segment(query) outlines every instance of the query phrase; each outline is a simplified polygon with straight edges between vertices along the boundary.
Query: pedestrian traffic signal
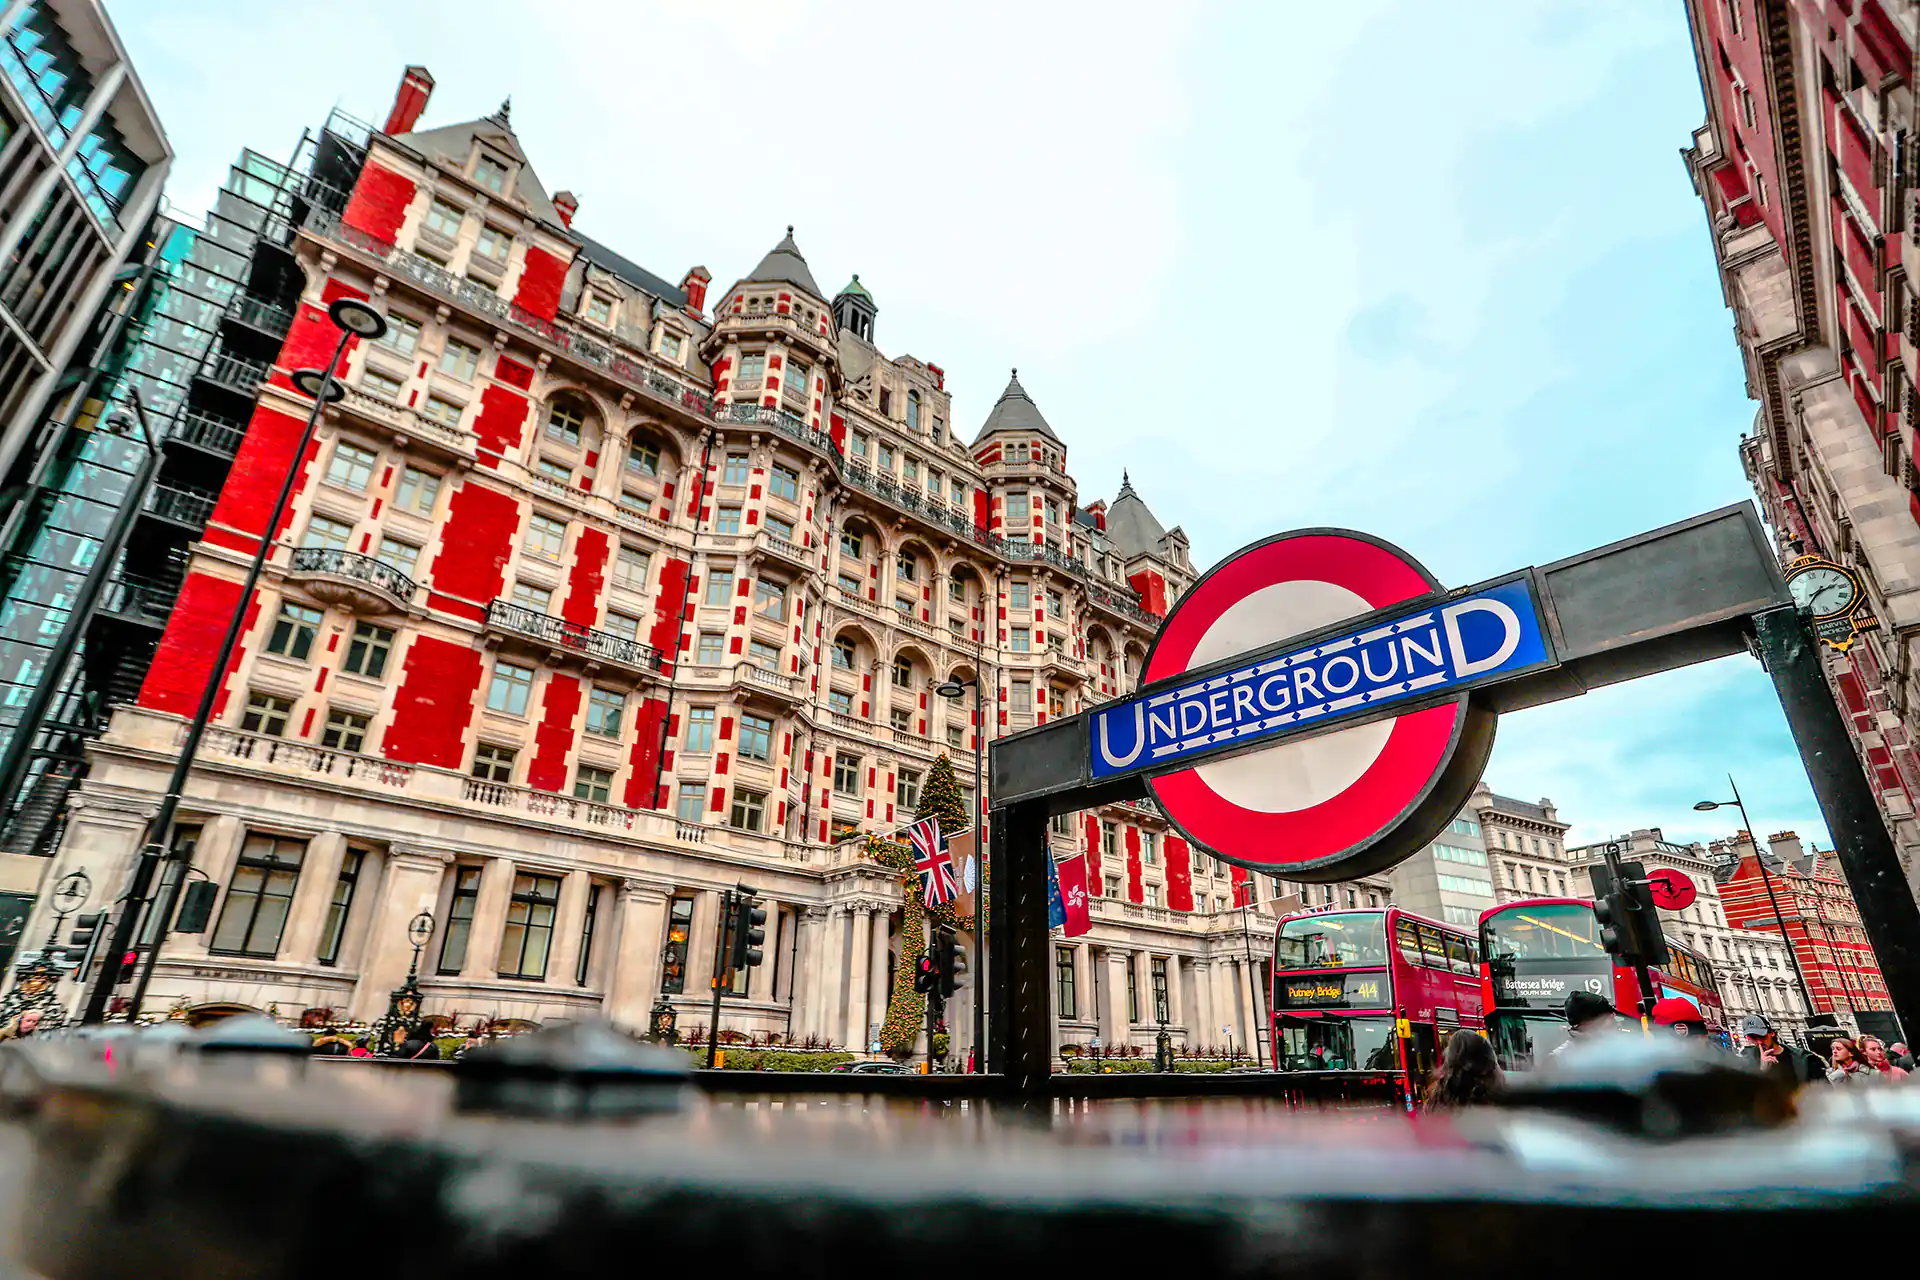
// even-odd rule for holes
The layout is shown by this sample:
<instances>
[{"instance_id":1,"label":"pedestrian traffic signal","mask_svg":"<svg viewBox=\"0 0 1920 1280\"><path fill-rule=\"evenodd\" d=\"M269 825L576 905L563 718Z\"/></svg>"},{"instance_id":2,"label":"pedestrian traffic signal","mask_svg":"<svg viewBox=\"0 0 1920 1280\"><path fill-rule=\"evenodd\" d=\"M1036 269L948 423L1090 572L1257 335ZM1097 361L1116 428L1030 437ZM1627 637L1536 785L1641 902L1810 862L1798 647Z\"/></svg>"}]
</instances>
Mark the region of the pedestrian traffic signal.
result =
<instances>
[{"instance_id":1,"label":"pedestrian traffic signal","mask_svg":"<svg viewBox=\"0 0 1920 1280\"><path fill-rule=\"evenodd\" d=\"M121 956L117 973L113 980L115 986L129 984L135 977L139 958L137 950L129 950Z\"/></svg>"},{"instance_id":2,"label":"pedestrian traffic signal","mask_svg":"<svg viewBox=\"0 0 1920 1280\"><path fill-rule=\"evenodd\" d=\"M964 952L959 945L957 935L950 929L942 928L935 935L933 952L939 994L944 998L951 998L960 987L967 970L967 960Z\"/></svg>"},{"instance_id":3,"label":"pedestrian traffic signal","mask_svg":"<svg viewBox=\"0 0 1920 1280\"><path fill-rule=\"evenodd\" d=\"M1670 956L1652 897L1643 863L1619 862L1619 880L1603 861L1590 868L1601 945L1623 965L1653 966L1669 963Z\"/></svg>"},{"instance_id":4,"label":"pedestrian traffic signal","mask_svg":"<svg viewBox=\"0 0 1920 1280\"><path fill-rule=\"evenodd\" d=\"M764 926L767 919L767 912L755 904L755 899L743 897L736 900L734 907L735 918L731 932L731 946L730 967L735 970L761 965L764 961L763 945L766 938Z\"/></svg>"},{"instance_id":5,"label":"pedestrian traffic signal","mask_svg":"<svg viewBox=\"0 0 1920 1280\"><path fill-rule=\"evenodd\" d=\"M174 933L195 934L203 933L208 925L218 890L218 884L211 880L194 880L185 887L175 919Z\"/></svg>"},{"instance_id":6,"label":"pedestrian traffic signal","mask_svg":"<svg viewBox=\"0 0 1920 1280\"><path fill-rule=\"evenodd\" d=\"M939 975L936 960L931 953L922 955L918 962L913 983L913 990L919 994L928 994L934 991L937 984Z\"/></svg>"},{"instance_id":7,"label":"pedestrian traffic signal","mask_svg":"<svg viewBox=\"0 0 1920 1280\"><path fill-rule=\"evenodd\" d=\"M91 947L105 913L96 912L75 916L69 939L69 948L74 954L84 955Z\"/></svg>"}]
</instances>

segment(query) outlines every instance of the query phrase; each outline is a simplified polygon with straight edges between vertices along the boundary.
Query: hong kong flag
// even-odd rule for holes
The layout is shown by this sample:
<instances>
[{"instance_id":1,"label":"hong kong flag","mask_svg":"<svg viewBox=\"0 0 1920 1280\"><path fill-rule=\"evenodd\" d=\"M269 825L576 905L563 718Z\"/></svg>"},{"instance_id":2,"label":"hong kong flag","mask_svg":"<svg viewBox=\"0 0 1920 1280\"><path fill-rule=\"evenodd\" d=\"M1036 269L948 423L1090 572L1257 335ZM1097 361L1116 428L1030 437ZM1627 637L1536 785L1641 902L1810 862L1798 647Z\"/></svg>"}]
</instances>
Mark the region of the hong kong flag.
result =
<instances>
[{"instance_id":1,"label":"hong kong flag","mask_svg":"<svg viewBox=\"0 0 1920 1280\"><path fill-rule=\"evenodd\" d=\"M1085 855L1082 851L1058 862L1056 872L1064 918L1063 930L1066 937L1075 937L1090 932L1091 925L1087 886L1087 871Z\"/></svg>"}]
</instances>

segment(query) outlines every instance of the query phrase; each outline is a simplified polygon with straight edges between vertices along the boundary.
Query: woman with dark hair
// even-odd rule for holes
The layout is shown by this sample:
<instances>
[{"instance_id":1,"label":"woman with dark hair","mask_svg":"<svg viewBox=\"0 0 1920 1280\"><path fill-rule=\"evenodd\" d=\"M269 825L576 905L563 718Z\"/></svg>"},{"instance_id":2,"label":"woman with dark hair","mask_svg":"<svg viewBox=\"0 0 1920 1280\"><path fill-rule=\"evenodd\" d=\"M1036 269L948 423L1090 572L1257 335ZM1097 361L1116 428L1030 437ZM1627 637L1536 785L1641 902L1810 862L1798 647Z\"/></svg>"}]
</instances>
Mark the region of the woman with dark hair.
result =
<instances>
[{"instance_id":1,"label":"woman with dark hair","mask_svg":"<svg viewBox=\"0 0 1920 1280\"><path fill-rule=\"evenodd\" d=\"M1462 1030L1454 1033L1448 1041L1440 1064L1430 1085L1424 1105L1429 1112L1487 1104L1504 1089L1504 1079L1488 1039L1474 1032Z\"/></svg>"}]
</instances>

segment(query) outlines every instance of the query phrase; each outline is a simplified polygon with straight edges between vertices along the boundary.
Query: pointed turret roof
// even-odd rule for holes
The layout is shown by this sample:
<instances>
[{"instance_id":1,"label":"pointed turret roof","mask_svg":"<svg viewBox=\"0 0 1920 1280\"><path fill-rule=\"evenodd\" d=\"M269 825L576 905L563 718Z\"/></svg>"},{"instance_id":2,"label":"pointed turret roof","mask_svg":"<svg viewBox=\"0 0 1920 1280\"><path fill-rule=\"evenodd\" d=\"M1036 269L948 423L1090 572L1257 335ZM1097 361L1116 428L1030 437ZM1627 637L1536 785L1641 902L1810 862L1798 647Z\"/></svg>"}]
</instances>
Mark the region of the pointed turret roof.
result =
<instances>
[{"instance_id":1,"label":"pointed turret roof","mask_svg":"<svg viewBox=\"0 0 1920 1280\"><path fill-rule=\"evenodd\" d=\"M1106 512L1106 533L1109 540L1127 558L1145 554L1159 554L1168 532L1132 487L1127 473L1123 470L1123 482L1118 494Z\"/></svg>"},{"instance_id":2,"label":"pointed turret roof","mask_svg":"<svg viewBox=\"0 0 1920 1280\"><path fill-rule=\"evenodd\" d=\"M872 296L860 282L858 275L855 273L848 284L836 295L836 299L843 296L855 296L872 300Z\"/></svg>"},{"instance_id":3,"label":"pointed turret roof","mask_svg":"<svg viewBox=\"0 0 1920 1280\"><path fill-rule=\"evenodd\" d=\"M800 287L816 297L824 297L813 277L793 238L793 227L789 224L785 237L764 257L756 268L744 280L755 282L785 282Z\"/></svg>"},{"instance_id":4,"label":"pointed turret roof","mask_svg":"<svg viewBox=\"0 0 1920 1280\"><path fill-rule=\"evenodd\" d=\"M1058 443L1063 443L1051 428L1019 381L1014 368L1009 382L976 437L976 442L999 431L1013 431L1037 433Z\"/></svg>"}]
</instances>

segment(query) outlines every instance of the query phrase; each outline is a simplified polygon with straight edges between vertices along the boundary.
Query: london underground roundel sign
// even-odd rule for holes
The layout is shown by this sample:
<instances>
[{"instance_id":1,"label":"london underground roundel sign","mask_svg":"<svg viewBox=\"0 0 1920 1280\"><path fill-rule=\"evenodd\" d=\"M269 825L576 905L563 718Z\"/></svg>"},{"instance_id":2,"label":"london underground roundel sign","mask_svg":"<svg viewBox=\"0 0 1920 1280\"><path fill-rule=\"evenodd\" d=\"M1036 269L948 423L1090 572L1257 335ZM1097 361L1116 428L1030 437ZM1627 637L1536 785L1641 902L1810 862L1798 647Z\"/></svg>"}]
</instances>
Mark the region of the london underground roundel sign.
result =
<instances>
[{"instance_id":1,"label":"london underground roundel sign","mask_svg":"<svg viewBox=\"0 0 1920 1280\"><path fill-rule=\"evenodd\" d=\"M1310 529L1276 536L1243 549L1208 572L1167 617L1145 662L1143 696L1095 710L1090 729L1095 778L1148 768L1148 787L1171 822L1195 843L1236 864L1314 882L1343 879L1384 869L1410 856L1454 816L1481 775L1493 742L1494 713L1472 702L1470 689L1550 661L1531 584L1524 573L1469 593L1449 595L1417 561L1383 540L1346 530Z\"/></svg>"}]
</instances>

